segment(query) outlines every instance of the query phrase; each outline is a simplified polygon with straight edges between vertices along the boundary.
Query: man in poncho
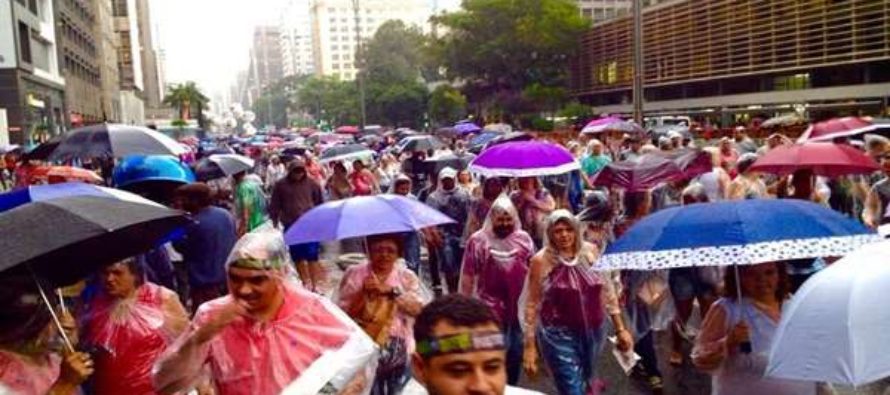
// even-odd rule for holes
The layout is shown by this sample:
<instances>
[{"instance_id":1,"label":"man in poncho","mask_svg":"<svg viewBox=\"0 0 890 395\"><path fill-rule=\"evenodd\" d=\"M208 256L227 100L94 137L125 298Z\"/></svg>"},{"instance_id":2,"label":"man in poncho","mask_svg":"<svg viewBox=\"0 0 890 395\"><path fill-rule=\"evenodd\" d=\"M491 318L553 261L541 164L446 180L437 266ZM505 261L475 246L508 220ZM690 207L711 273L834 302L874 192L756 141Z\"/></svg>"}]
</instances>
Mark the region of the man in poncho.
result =
<instances>
[{"instance_id":1,"label":"man in poncho","mask_svg":"<svg viewBox=\"0 0 890 395\"><path fill-rule=\"evenodd\" d=\"M521 229L518 213L508 197L502 196L493 203L483 227L469 238L463 258L459 290L462 294L479 298L495 312L504 331L506 344L508 383L514 384L518 381L522 360L522 332L517 308L524 281L527 275L529 259L534 255L535 249L531 237Z\"/></svg>"},{"instance_id":2,"label":"man in poncho","mask_svg":"<svg viewBox=\"0 0 890 395\"><path fill-rule=\"evenodd\" d=\"M207 302L199 308L191 326L155 368L154 383L160 393L169 394L193 388L201 379L206 367L218 395L278 394L287 388L296 388L298 393L340 392L364 378L368 368L373 366L374 346L372 341L341 311L330 302L299 287L288 270L291 266L287 248L280 233L270 227L262 227L240 238L228 260L227 267L229 295Z\"/></svg>"}]
</instances>

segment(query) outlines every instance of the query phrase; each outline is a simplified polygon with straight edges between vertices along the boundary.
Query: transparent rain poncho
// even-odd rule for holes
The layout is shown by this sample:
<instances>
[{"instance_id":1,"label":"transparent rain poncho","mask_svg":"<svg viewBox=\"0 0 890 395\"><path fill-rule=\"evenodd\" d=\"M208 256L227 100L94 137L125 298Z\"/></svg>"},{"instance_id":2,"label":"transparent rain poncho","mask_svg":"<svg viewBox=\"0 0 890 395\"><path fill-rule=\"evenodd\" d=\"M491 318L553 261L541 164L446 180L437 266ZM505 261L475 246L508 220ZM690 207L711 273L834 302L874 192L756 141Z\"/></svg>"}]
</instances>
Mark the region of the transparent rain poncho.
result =
<instances>
[{"instance_id":1,"label":"transparent rain poncho","mask_svg":"<svg viewBox=\"0 0 890 395\"><path fill-rule=\"evenodd\" d=\"M121 299L102 292L87 302L83 309L81 320L81 336L84 343L92 352L96 369L92 379L93 388L97 394L123 393L136 395L155 394L151 379L152 366L166 349L188 324L188 316L174 292L152 283L144 283L138 287L132 297Z\"/></svg>"},{"instance_id":2,"label":"transparent rain poncho","mask_svg":"<svg viewBox=\"0 0 890 395\"><path fill-rule=\"evenodd\" d=\"M459 288L461 293L478 298L486 303L496 314L504 326L512 326L519 323L518 304L526 276L527 277L529 260L535 253L533 241L529 235L521 229L521 224L518 213L508 196L502 195L492 205L481 229L472 235L468 240L463 258ZM513 219L514 228L511 234L503 238L498 237L494 231L493 216L507 212Z\"/></svg>"},{"instance_id":3,"label":"transparent rain poncho","mask_svg":"<svg viewBox=\"0 0 890 395\"><path fill-rule=\"evenodd\" d=\"M230 295L205 303L198 311L190 327L155 368L155 386L167 393L190 389L208 377L220 395L259 394L352 394L367 393L376 364L376 345L346 314L325 298L303 289L295 280L288 251L281 232L265 225L240 238L227 261L227 268L235 267L263 271L275 281L283 293L283 303L274 317L267 321L259 321L247 316L239 316L206 340L202 328L212 324L236 300Z\"/></svg>"},{"instance_id":4,"label":"transparent rain poncho","mask_svg":"<svg viewBox=\"0 0 890 395\"><path fill-rule=\"evenodd\" d=\"M546 223L545 246L538 256L545 262L540 274L540 280L537 284L527 281L523 293L522 304L524 308L523 320L526 336L532 335L545 362L552 374L560 394L583 395L590 390L596 364L604 336L604 320L606 316L620 314L617 296L611 281L603 274L590 270L598 254L595 247L581 240L580 224L567 210L557 210L549 216ZM574 259L562 258L550 236L553 229L559 223L569 224L575 231Z\"/></svg>"}]
</instances>

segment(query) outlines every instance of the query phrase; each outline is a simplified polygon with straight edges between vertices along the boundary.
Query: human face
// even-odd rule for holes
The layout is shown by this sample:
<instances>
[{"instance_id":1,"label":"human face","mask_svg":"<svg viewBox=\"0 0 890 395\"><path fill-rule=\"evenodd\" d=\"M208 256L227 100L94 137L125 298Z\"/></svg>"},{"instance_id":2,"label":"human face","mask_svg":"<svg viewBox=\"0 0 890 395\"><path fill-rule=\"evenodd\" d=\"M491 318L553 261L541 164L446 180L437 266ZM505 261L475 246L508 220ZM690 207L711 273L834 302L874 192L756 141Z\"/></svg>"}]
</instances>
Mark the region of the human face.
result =
<instances>
[{"instance_id":1,"label":"human face","mask_svg":"<svg viewBox=\"0 0 890 395\"><path fill-rule=\"evenodd\" d=\"M593 144L591 147L591 151L594 156L597 156L602 155L603 151L603 146L599 144Z\"/></svg>"},{"instance_id":2,"label":"human face","mask_svg":"<svg viewBox=\"0 0 890 395\"><path fill-rule=\"evenodd\" d=\"M506 372L506 352L502 350L490 350L448 354L431 357L425 360L415 353L412 357L412 365L415 378L423 384L430 395L499 395L504 394L507 379ZM443 320L438 323L433 329L433 336L440 338L469 332L474 333L481 333L499 331L497 325L493 323L472 327L454 326Z\"/></svg>"},{"instance_id":3,"label":"human face","mask_svg":"<svg viewBox=\"0 0 890 395\"><path fill-rule=\"evenodd\" d=\"M577 235L574 228L569 224L564 221L560 221L551 227L550 234L552 242L557 249L561 251L570 251L574 248Z\"/></svg>"},{"instance_id":4,"label":"human face","mask_svg":"<svg viewBox=\"0 0 890 395\"><path fill-rule=\"evenodd\" d=\"M353 164L353 169L358 172L364 169L364 164L360 161L355 161Z\"/></svg>"},{"instance_id":5,"label":"human face","mask_svg":"<svg viewBox=\"0 0 890 395\"><path fill-rule=\"evenodd\" d=\"M765 263L757 265L741 267L739 271L741 279L741 287L744 294L756 300L767 300L774 297L778 288L779 278L779 267L774 263Z\"/></svg>"},{"instance_id":6,"label":"human face","mask_svg":"<svg viewBox=\"0 0 890 395\"><path fill-rule=\"evenodd\" d=\"M105 291L108 295L118 298L124 298L130 295L135 291L137 282L136 277L125 263L119 262L107 267L103 269L100 275L102 280L102 284Z\"/></svg>"},{"instance_id":7,"label":"human face","mask_svg":"<svg viewBox=\"0 0 890 395\"><path fill-rule=\"evenodd\" d=\"M519 179L519 186L522 191L531 191L535 189L536 184L535 182L535 178L531 177L525 177Z\"/></svg>"},{"instance_id":8,"label":"human face","mask_svg":"<svg viewBox=\"0 0 890 395\"><path fill-rule=\"evenodd\" d=\"M497 198L501 193L503 189L501 183L496 179L489 179L485 181L484 190L484 196L486 199L493 200Z\"/></svg>"},{"instance_id":9,"label":"human face","mask_svg":"<svg viewBox=\"0 0 890 395\"><path fill-rule=\"evenodd\" d=\"M264 312L275 305L277 300L281 297L278 280L274 278L271 274L264 270L250 269L235 267L228 268L228 286L230 294L236 299L244 303L248 312L254 314Z\"/></svg>"},{"instance_id":10,"label":"human face","mask_svg":"<svg viewBox=\"0 0 890 395\"><path fill-rule=\"evenodd\" d=\"M369 244L368 248L370 263L371 261L372 268L385 271L391 269L395 263L400 257L398 245L395 241L386 239L379 239Z\"/></svg>"},{"instance_id":11,"label":"human face","mask_svg":"<svg viewBox=\"0 0 890 395\"><path fill-rule=\"evenodd\" d=\"M465 171L462 171L458 173L459 182L462 184L467 184L471 182L471 178L469 172Z\"/></svg>"},{"instance_id":12,"label":"human face","mask_svg":"<svg viewBox=\"0 0 890 395\"><path fill-rule=\"evenodd\" d=\"M409 182L406 182L402 181L404 182L399 182L395 185L394 192L399 195L404 196L406 196L410 193L411 185Z\"/></svg>"},{"instance_id":13,"label":"human face","mask_svg":"<svg viewBox=\"0 0 890 395\"><path fill-rule=\"evenodd\" d=\"M496 236L503 239L512 234L515 228L515 222L513 216L509 213L503 210L495 210L492 214L492 224L493 230Z\"/></svg>"},{"instance_id":14,"label":"human face","mask_svg":"<svg viewBox=\"0 0 890 395\"><path fill-rule=\"evenodd\" d=\"M444 190L449 191L455 188L455 179L453 178L445 178L440 181Z\"/></svg>"},{"instance_id":15,"label":"human face","mask_svg":"<svg viewBox=\"0 0 890 395\"><path fill-rule=\"evenodd\" d=\"M306 169L303 167L299 167L292 169L288 174L289 179L293 181L300 181L304 178L306 177Z\"/></svg>"}]
</instances>

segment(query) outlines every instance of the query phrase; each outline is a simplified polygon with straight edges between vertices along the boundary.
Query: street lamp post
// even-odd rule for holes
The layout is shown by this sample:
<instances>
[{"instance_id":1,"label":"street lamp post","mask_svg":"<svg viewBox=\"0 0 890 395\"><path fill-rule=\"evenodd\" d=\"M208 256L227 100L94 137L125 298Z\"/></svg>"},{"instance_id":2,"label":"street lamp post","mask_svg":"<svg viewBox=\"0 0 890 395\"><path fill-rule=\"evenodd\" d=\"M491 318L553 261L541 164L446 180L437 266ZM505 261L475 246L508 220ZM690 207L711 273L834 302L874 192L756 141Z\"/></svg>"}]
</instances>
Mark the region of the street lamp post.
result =
<instances>
[{"instance_id":1,"label":"street lamp post","mask_svg":"<svg viewBox=\"0 0 890 395\"><path fill-rule=\"evenodd\" d=\"M366 115L365 94L365 90L363 74L363 67L358 67L363 62L362 53L363 55L362 47L361 32L359 4L359 0L352 0L355 18L356 42L356 51L354 61L354 66L357 71L355 76L358 86L360 102L361 120L360 130L363 130L366 125Z\"/></svg>"},{"instance_id":2,"label":"street lamp post","mask_svg":"<svg viewBox=\"0 0 890 395\"><path fill-rule=\"evenodd\" d=\"M635 122L642 126L643 122L644 86L643 81L643 39L642 14L643 0L634 0L633 7L633 104L633 117Z\"/></svg>"}]
</instances>

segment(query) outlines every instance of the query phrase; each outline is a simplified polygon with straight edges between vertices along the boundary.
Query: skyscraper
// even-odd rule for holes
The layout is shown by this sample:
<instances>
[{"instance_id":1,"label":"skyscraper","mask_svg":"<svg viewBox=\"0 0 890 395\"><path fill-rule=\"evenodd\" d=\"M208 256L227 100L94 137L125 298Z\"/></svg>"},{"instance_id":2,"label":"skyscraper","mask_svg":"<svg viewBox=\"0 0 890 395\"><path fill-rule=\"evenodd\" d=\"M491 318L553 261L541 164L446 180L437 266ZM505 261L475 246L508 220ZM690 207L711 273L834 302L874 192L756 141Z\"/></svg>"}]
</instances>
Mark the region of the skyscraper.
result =
<instances>
[{"instance_id":1,"label":"skyscraper","mask_svg":"<svg viewBox=\"0 0 890 395\"><path fill-rule=\"evenodd\" d=\"M290 0L281 16L279 23L280 39L280 45L282 56L282 70L284 76L312 74L314 70L314 60L312 46L310 7L310 0Z\"/></svg>"},{"instance_id":2,"label":"skyscraper","mask_svg":"<svg viewBox=\"0 0 890 395\"><path fill-rule=\"evenodd\" d=\"M117 34L117 54L119 74L121 113L121 122L131 124L143 124L145 116L144 102L142 98L144 89L144 79L142 71L143 64L140 48L140 38L138 18L138 11L136 0L113 0L112 7L115 24L115 30Z\"/></svg>"},{"instance_id":3,"label":"skyscraper","mask_svg":"<svg viewBox=\"0 0 890 395\"><path fill-rule=\"evenodd\" d=\"M282 53L280 43L280 32L277 26L260 26L255 29L252 47L250 51L250 66L248 74L248 82L249 104L262 94L263 90L283 77Z\"/></svg>"},{"instance_id":4,"label":"skyscraper","mask_svg":"<svg viewBox=\"0 0 890 395\"><path fill-rule=\"evenodd\" d=\"M79 2L55 0L57 27L56 31L61 71L66 80L65 93L66 123L76 127L104 120L101 98L101 47L98 36L101 32L94 29L98 22L97 14L98 0Z\"/></svg>"}]
</instances>

